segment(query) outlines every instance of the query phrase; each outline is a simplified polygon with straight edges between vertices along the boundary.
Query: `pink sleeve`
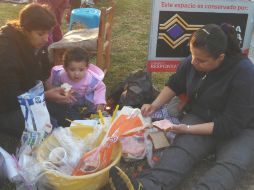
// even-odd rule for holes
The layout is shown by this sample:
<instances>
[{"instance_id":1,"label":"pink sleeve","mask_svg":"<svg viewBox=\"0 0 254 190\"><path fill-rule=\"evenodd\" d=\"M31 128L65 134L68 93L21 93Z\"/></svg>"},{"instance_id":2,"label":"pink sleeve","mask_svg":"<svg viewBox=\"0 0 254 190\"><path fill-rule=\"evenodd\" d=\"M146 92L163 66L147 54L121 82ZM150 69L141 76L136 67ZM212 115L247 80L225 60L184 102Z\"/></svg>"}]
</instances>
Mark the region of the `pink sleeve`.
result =
<instances>
[{"instance_id":1,"label":"pink sleeve","mask_svg":"<svg viewBox=\"0 0 254 190\"><path fill-rule=\"evenodd\" d=\"M49 83L54 86L60 86L62 84L61 79L60 73L63 69L63 66L61 65L58 65L54 66L51 70L51 74L48 80Z\"/></svg>"},{"instance_id":2,"label":"pink sleeve","mask_svg":"<svg viewBox=\"0 0 254 190\"><path fill-rule=\"evenodd\" d=\"M103 81L100 81L97 85L94 92L94 103L95 105L102 104L106 104L106 87Z\"/></svg>"},{"instance_id":3,"label":"pink sleeve","mask_svg":"<svg viewBox=\"0 0 254 190\"><path fill-rule=\"evenodd\" d=\"M55 73L55 65L51 70L50 77L48 78L48 82L52 85L53 84L53 80Z\"/></svg>"}]
</instances>

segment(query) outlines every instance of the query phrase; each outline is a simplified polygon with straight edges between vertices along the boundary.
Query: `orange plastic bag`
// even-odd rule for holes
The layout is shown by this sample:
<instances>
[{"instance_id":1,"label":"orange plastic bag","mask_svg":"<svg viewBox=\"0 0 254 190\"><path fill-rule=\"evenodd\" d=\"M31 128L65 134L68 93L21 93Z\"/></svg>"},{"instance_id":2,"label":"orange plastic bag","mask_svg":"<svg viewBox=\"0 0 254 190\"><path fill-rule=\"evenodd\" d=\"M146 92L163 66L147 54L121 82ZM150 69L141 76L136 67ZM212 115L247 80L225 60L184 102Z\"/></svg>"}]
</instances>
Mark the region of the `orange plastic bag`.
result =
<instances>
[{"instance_id":1,"label":"orange plastic bag","mask_svg":"<svg viewBox=\"0 0 254 190\"><path fill-rule=\"evenodd\" d=\"M93 173L104 168L108 165L110 164L110 158L114 144L118 141L121 136L136 128L141 128L139 127L143 126L143 122L139 116L133 116L131 117L127 115L120 115L112 124L108 132L105 136L101 144L96 148L84 154L83 156L78 163L73 172L72 175L76 176L83 175L91 173Z\"/></svg>"}]
</instances>

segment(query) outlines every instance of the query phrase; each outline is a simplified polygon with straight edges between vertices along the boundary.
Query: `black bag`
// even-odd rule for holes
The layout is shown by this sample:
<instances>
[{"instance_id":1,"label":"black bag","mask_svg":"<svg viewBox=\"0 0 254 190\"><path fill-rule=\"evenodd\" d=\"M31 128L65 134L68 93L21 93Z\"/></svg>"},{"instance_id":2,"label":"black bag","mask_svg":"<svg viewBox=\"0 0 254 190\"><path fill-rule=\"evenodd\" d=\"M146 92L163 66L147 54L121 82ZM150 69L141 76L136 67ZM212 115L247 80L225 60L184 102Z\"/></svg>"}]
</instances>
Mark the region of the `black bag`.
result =
<instances>
[{"instance_id":1,"label":"black bag","mask_svg":"<svg viewBox=\"0 0 254 190\"><path fill-rule=\"evenodd\" d=\"M154 88L152 83L150 74L143 70L137 70L132 72L131 72L127 78L123 81L119 82L112 90L109 97L109 101L113 102L113 104L118 104L121 106L119 107L126 106L131 106L135 108L140 108L143 104L147 103L151 103L157 96L158 95L158 91Z\"/></svg>"}]
</instances>

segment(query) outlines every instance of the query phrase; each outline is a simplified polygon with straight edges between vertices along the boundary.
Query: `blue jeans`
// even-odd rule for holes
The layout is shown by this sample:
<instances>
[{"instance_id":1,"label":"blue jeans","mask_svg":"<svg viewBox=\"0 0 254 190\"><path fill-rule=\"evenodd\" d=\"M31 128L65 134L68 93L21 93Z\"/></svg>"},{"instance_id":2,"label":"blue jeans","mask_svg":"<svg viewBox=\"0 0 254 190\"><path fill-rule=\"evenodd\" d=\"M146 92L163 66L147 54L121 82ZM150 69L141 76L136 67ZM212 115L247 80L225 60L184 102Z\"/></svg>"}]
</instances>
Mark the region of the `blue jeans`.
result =
<instances>
[{"instance_id":1,"label":"blue jeans","mask_svg":"<svg viewBox=\"0 0 254 190\"><path fill-rule=\"evenodd\" d=\"M212 136L190 135L189 134L176 136L173 144L167 149L163 153L161 160L151 169L142 173L139 179L143 185L145 190L175 190L176 188L186 176L191 174L192 169L204 158L211 154L216 154L216 159L212 168L203 175L194 187L190 187L189 189L196 190L231 190L235 188L236 183L239 179L252 164L252 160L254 160L254 130L250 129L245 129L236 137L232 139L219 141ZM201 119L193 115L188 114L183 117L181 122L188 124L196 124L204 122Z\"/></svg>"}]
</instances>

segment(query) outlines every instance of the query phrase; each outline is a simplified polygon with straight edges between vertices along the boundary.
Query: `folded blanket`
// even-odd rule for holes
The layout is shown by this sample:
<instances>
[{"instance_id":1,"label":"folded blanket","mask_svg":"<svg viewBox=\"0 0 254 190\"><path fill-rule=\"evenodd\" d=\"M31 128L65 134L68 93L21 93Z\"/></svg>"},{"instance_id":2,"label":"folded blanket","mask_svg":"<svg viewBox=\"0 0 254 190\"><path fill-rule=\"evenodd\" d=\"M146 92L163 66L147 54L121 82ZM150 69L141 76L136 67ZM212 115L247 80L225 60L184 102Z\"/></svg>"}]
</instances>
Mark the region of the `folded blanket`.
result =
<instances>
[{"instance_id":1,"label":"folded blanket","mask_svg":"<svg viewBox=\"0 0 254 190\"><path fill-rule=\"evenodd\" d=\"M54 56L53 55L54 52L52 51L55 49L70 49L76 47L80 47L84 49L88 52L94 52L98 49L97 48L98 28L95 28L91 29L86 29L72 30L66 33L60 41L53 43L48 47L48 49L50 61L53 61Z\"/></svg>"}]
</instances>

